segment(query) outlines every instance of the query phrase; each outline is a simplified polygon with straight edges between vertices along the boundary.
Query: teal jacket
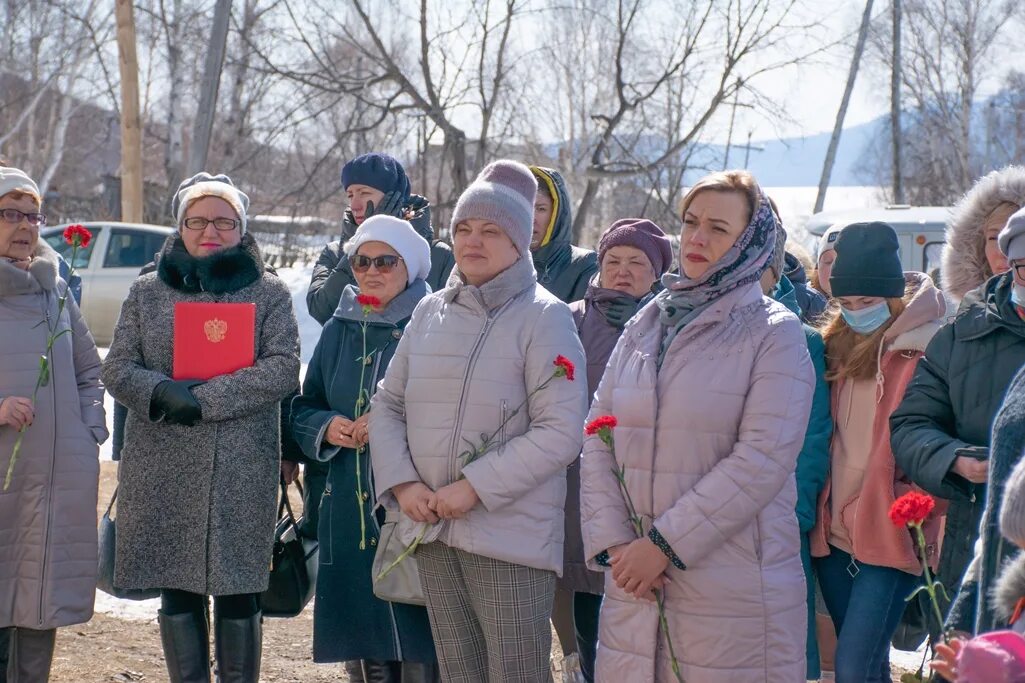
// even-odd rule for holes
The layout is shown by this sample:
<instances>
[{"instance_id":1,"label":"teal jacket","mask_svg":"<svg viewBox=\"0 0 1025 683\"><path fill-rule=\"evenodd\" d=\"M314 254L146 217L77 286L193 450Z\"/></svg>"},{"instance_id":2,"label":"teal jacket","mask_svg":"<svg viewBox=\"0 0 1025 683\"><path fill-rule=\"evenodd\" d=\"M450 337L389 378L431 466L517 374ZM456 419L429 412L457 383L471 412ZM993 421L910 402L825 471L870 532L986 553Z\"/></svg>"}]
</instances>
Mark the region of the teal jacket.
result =
<instances>
[{"instance_id":1,"label":"teal jacket","mask_svg":"<svg viewBox=\"0 0 1025 683\"><path fill-rule=\"evenodd\" d=\"M818 497L824 487L829 472L829 452L833 426L828 385L826 381L825 346L821 335L812 327L804 325L809 351L816 374L816 384L807 432L797 462L796 474L798 501L796 510L801 531L806 534L813 528L816 521L816 510ZM795 288L785 275L773 293L773 298L783 304L800 317L801 310L797 302Z\"/></svg>"},{"instance_id":2,"label":"teal jacket","mask_svg":"<svg viewBox=\"0 0 1025 683\"><path fill-rule=\"evenodd\" d=\"M821 673L818 648L815 629L815 593L808 534L816 523L817 501L828 476L830 459L829 452L833 426L831 415L831 405L828 385L826 381L825 348L822 336L813 328L805 323L804 328L810 356L817 376L807 431L797 462L796 471L797 499L796 512L801 533L801 557L807 584L808 608L808 627L806 645L806 657L807 675L808 679L818 679ZM802 309L798 303L795 287L787 277L783 276L772 296L801 318Z\"/></svg>"}]
</instances>

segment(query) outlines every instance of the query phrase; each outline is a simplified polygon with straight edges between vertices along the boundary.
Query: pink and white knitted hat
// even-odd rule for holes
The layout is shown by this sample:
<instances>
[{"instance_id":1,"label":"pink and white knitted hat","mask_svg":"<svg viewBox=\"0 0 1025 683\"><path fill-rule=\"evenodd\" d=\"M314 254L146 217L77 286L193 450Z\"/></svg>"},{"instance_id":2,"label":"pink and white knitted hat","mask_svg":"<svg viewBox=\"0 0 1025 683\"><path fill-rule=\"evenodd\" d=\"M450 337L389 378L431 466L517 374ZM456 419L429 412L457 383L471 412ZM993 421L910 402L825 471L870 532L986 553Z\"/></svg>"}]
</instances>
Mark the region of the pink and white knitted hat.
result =
<instances>
[{"instance_id":1,"label":"pink and white knitted hat","mask_svg":"<svg viewBox=\"0 0 1025 683\"><path fill-rule=\"evenodd\" d=\"M528 255L532 233L534 206L537 189L537 180L526 165L510 160L498 160L486 166L460 196L453 213L451 225L453 229L460 222L471 218L491 221L503 229L521 255Z\"/></svg>"}]
</instances>

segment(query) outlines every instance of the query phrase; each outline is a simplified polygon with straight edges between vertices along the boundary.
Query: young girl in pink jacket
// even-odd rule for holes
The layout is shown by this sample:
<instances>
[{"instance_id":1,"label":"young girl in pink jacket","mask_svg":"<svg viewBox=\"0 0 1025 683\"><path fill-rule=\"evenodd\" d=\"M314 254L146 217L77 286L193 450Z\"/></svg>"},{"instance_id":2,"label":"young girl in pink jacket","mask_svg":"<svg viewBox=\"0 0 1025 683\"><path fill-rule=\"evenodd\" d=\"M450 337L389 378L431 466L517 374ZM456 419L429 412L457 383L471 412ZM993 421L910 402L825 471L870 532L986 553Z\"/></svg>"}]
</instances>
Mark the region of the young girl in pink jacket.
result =
<instances>
[{"instance_id":1,"label":"young girl in pink jacket","mask_svg":"<svg viewBox=\"0 0 1025 683\"><path fill-rule=\"evenodd\" d=\"M886 516L893 501L912 486L896 465L890 445L889 417L901 400L914 371L945 310L944 297L925 274L902 272L896 232L885 223L861 223L845 226L835 243L836 258L830 278L831 291L839 306L827 321L824 332L834 428L830 452L830 477L820 498L818 520L811 539L817 577L838 638L834 672L838 683L870 683L890 681L888 652L890 640L922 569L908 529L895 527ZM928 557L934 564L938 555L939 522L934 517L925 524Z\"/></svg>"}]
</instances>

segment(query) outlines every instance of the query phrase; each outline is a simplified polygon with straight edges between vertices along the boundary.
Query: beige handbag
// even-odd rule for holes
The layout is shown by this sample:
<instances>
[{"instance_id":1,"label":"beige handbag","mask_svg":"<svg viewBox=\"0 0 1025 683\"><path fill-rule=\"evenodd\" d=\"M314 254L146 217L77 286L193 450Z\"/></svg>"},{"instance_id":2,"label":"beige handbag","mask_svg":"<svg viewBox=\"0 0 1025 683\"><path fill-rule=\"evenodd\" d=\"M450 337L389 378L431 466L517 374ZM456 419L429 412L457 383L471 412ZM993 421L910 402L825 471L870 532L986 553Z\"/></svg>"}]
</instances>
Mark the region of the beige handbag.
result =
<instances>
[{"instance_id":1,"label":"beige handbag","mask_svg":"<svg viewBox=\"0 0 1025 683\"><path fill-rule=\"evenodd\" d=\"M405 550L406 546L398 532L398 522L402 513L398 510L386 509L385 521L381 528L380 536L372 567L372 575L373 591L376 597L384 601L424 606L425 600L420 581L415 553L405 558L381 579L380 573L392 564Z\"/></svg>"}]
</instances>

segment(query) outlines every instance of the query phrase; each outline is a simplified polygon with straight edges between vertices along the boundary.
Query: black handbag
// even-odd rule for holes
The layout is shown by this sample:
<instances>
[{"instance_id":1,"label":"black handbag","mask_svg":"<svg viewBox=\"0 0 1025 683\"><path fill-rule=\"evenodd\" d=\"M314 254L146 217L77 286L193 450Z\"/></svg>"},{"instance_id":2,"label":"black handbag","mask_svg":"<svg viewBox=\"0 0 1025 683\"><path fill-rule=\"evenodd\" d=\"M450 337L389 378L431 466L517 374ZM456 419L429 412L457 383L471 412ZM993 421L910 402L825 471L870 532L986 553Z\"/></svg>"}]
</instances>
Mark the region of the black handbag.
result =
<instances>
[{"instance_id":1,"label":"black handbag","mask_svg":"<svg viewBox=\"0 0 1025 683\"><path fill-rule=\"evenodd\" d=\"M111 512L117 497L117 488L115 488L107 508L99 523L98 534L98 564L97 587L104 592L116 598L131 600L145 600L159 597L161 591L157 588L141 589L124 589L114 586L116 534L116 518L111 518Z\"/></svg>"},{"instance_id":2,"label":"black handbag","mask_svg":"<svg viewBox=\"0 0 1025 683\"><path fill-rule=\"evenodd\" d=\"M293 617L299 615L314 595L319 556L317 540L302 537L299 531L300 520L295 519L288 497L288 486L282 477L281 483L281 493L268 588L261 596L260 602L263 615L269 617ZM302 496L302 486L296 481L296 486Z\"/></svg>"}]
</instances>

